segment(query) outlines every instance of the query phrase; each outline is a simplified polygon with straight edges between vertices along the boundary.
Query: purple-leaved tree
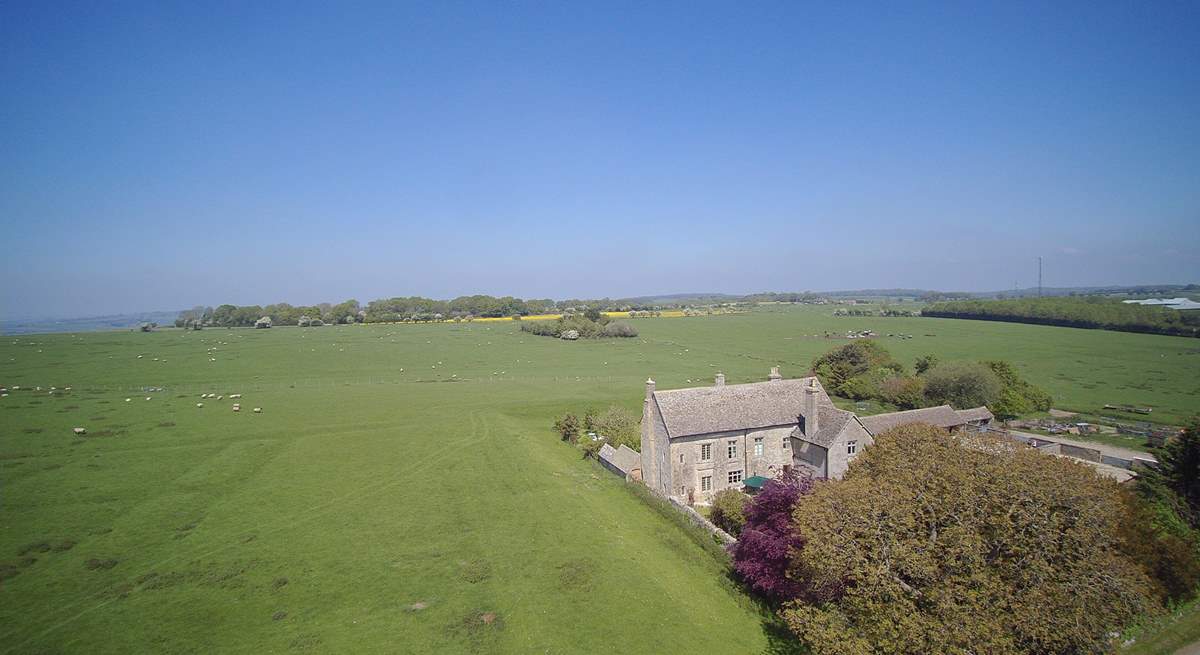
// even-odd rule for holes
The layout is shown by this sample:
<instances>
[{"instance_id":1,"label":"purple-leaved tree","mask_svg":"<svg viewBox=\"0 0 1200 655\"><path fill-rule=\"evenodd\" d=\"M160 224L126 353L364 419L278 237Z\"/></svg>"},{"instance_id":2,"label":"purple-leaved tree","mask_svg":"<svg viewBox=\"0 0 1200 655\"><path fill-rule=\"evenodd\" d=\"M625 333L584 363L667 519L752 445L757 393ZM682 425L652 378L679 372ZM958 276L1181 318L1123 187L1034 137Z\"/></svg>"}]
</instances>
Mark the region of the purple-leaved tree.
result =
<instances>
[{"instance_id":1,"label":"purple-leaved tree","mask_svg":"<svg viewBox=\"0 0 1200 655\"><path fill-rule=\"evenodd\" d=\"M792 515L798 499L812 490L812 478L789 472L769 481L745 508L746 521L738 542L729 547L736 572L754 591L773 601L786 601L797 597L802 592L802 585L786 576L790 560L790 552L803 546L804 540L792 527Z\"/></svg>"}]
</instances>

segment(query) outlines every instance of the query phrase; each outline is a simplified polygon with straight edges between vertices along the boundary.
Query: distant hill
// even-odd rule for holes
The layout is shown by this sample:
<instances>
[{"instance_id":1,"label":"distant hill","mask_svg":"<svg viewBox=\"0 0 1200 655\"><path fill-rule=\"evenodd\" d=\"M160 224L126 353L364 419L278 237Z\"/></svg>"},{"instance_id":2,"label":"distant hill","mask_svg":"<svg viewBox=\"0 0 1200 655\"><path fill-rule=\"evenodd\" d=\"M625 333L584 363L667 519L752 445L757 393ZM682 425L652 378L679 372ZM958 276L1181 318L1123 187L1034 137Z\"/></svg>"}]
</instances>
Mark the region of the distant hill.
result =
<instances>
[{"instance_id":1,"label":"distant hill","mask_svg":"<svg viewBox=\"0 0 1200 655\"><path fill-rule=\"evenodd\" d=\"M63 319L34 319L0 320L0 334L8 335L33 333L74 332L113 330L134 328L145 322L151 322L166 326L173 325L175 318L179 315L179 311L155 311L138 313Z\"/></svg>"}]
</instances>

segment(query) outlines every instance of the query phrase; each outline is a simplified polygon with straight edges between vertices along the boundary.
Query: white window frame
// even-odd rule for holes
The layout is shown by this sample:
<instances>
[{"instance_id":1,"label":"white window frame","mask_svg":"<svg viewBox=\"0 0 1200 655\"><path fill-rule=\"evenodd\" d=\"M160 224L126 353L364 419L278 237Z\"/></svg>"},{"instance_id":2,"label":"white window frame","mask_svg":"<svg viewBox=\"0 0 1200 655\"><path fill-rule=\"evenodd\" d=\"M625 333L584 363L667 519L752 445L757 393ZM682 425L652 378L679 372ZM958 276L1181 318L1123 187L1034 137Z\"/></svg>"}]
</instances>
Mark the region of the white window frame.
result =
<instances>
[{"instance_id":1,"label":"white window frame","mask_svg":"<svg viewBox=\"0 0 1200 655\"><path fill-rule=\"evenodd\" d=\"M728 484L732 485L741 483L743 480L743 472L740 470L728 471L727 478Z\"/></svg>"},{"instance_id":2,"label":"white window frame","mask_svg":"<svg viewBox=\"0 0 1200 655\"><path fill-rule=\"evenodd\" d=\"M763 457L765 450L764 441L763 437L755 437L754 442L754 453L755 457Z\"/></svg>"},{"instance_id":3,"label":"white window frame","mask_svg":"<svg viewBox=\"0 0 1200 655\"><path fill-rule=\"evenodd\" d=\"M847 441L847 454L855 454L857 451L857 441Z\"/></svg>"},{"instance_id":4,"label":"white window frame","mask_svg":"<svg viewBox=\"0 0 1200 655\"><path fill-rule=\"evenodd\" d=\"M737 456L737 440L729 440L727 444L727 449L728 459L735 459Z\"/></svg>"},{"instance_id":5,"label":"white window frame","mask_svg":"<svg viewBox=\"0 0 1200 655\"><path fill-rule=\"evenodd\" d=\"M712 451L711 444L705 443L707 444L701 444L700 449L700 461L711 461L712 457Z\"/></svg>"}]
</instances>

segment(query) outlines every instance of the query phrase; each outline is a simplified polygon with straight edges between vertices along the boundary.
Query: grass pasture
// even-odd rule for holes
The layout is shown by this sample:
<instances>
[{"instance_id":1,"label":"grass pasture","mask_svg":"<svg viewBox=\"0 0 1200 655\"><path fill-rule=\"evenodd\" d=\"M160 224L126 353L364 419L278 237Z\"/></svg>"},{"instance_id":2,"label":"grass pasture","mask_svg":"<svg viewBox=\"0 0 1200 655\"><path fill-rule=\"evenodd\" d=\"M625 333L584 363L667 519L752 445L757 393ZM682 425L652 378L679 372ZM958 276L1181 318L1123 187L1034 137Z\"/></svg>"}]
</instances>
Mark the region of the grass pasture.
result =
<instances>
[{"instance_id":1,"label":"grass pasture","mask_svg":"<svg viewBox=\"0 0 1200 655\"><path fill-rule=\"evenodd\" d=\"M831 308L777 306L748 314L637 322L639 338L568 342L522 334L513 323L355 326L10 336L0 341L0 385L21 385L0 403L0 652L755 652L770 646L760 612L722 577L718 564L683 531L551 434L550 421L563 410L620 403L637 410L647 375L666 388L706 383L721 369L732 383L762 379L772 364L799 376L817 354L844 341L803 335L859 329L914 334L913 340L882 339L903 362L932 351L942 357L1005 358L1054 395L1058 406L1081 410L1116 399L1155 407L1156 418L1177 419L1200 409L1200 342L1183 338L946 319L833 318ZM238 414L226 400L199 399L202 392L245 394Z\"/></svg>"}]
</instances>

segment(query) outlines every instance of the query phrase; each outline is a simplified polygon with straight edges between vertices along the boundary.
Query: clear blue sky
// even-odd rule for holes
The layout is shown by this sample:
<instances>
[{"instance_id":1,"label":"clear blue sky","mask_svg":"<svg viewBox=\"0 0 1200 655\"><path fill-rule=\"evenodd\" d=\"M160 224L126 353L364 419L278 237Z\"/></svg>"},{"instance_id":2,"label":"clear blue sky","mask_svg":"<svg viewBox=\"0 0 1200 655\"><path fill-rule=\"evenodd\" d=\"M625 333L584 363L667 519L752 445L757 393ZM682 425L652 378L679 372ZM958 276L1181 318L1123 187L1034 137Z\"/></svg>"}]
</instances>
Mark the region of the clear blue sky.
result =
<instances>
[{"instance_id":1,"label":"clear blue sky","mask_svg":"<svg viewBox=\"0 0 1200 655\"><path fill-rule=\"evenodd\" d=\"M1035 284L1035 257L1043 254L1048 286L1199 281L1200 253L1200 3L865 3L861 4L663 3L73 3L13 1L0 4L0 313L9 318L181 308L195 304L339 301L398 295L512 294L527 297L592 297L690 291L813 290L888 286L987 291Z\"/></svg>"}]
</instances>

